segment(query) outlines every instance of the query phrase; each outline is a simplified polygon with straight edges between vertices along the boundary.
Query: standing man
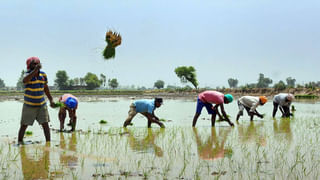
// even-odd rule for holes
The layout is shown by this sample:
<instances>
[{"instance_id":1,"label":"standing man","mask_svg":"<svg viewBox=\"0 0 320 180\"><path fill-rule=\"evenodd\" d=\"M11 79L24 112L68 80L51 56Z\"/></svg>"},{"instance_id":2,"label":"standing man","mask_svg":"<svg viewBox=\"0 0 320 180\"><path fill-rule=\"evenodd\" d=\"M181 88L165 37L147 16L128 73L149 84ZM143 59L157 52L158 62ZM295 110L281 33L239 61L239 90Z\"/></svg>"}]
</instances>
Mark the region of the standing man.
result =
<instances>
[{"instance_id":1,"label":"standing man","mask_svg":"<svg viewBox=\"0 0 320 180\"><path fill-rule=\"evenodd\" d=\"M60 131L63 131L64 129L64 124L66 116L66 111L68 111L69 116L70 120L68 124L69 125L72 127L70 131L74 131L75 129L77 117L76 114L76 110L78 106L78 99L74 96L71 94L64 94L64 95L60 97L59 102L63 103L62 107L61 105L60 108L59 113L60 127Z\"/></svg>"},{"instance_id":2,"label":"standing man","mask_svg":"<svg viewBox=\"0 0 320 180\"><path fill-rule=\"evenodd\" d=\"M156 98L153 100L149 100L143 99L141 100L137 100L130 105L130 109L128 113L128 117L124 123L123 127L125 127L129 125L134 117L137 113L140 113L145 116L148 120L148 128L151 128L151 123L155 123L159 125L162 129L163 128L165 127L163 123L160 122L158 117L155 116L154 111L155 109L160 107L162 105L163 101L163 99L161 98Z\"/></svg>"},{"instance_id":3,"label":"standing man","mask_svg":"<svg viewBox=\"0 0 320 180\"><path fill-rule=\"evenodd\" d=\"M282 113L282 117L291 117L289 116L293 114L291 113L290 112L290 106L295 96L289 93L281 93L275 96L274 95L273 104L273 115L272 113L273 118L275 117L278 107Z\"/></svg>"},{"instance_id":4,"label":"standing man","mask_svg":"<svg viewBox=\"0 0 320 180\"><path fill-rule=\"evenodd\" d=\"M237 122L239 119L241 115L242 117L244 109L246 109L247 112L250 117L250 121L254 120L253 119L254 114L255 115L261 118L263 118L263 115L259 113L256 109L259 105L264 105L267 101L267 97L265 96L256 97L252 96L242 96L238 101L238 103L239 111L237 115L236 120Z\"/></svg>"},{"instance_id":5,"label":"standing man","mask_svg":"<svg viewBox=\"0 0 320 180\"><path fill-rule=\"evenodd\" d=\"M234 97L230 94L228 94L224 95L223 93L216 91L204 91L198 95L197 103L196 112L193 119L193 125L192 123L193 128L196 125L198 117L200 116L203 107L206 107L208 114L212 114L211 119L212 127L215 126L216 115L218 114L220 116L218 109L219 106L224 117L224 120L228 122L230 126L234 126L234 125L229 119L224 109L224 103L227 104L232 102ZM215 103L215 106L211 105Z\"/></svg>"},{"instance_id":6,"label":"standing man","mask_svg":"<svg viewBox=\"0 0 320 180\"><path fill-rule=\"evenodd\" d=\"M22 112L22 114L18 136L18 143L23 143L23 138L28 125L33 125L35 119L38 123L42 125L45 137L47 142L50 141L50 131L48 123L50 121L46 103L44 96L45 93L50 102L50 106L54 108L54 103L47 84L48 80L46 74L42 71L40 71L41 67L40 61L38 57L31 57L26 60L27 67L27 71L23 79L24 87L24 102Z\"/></svg>"}]
</instances>

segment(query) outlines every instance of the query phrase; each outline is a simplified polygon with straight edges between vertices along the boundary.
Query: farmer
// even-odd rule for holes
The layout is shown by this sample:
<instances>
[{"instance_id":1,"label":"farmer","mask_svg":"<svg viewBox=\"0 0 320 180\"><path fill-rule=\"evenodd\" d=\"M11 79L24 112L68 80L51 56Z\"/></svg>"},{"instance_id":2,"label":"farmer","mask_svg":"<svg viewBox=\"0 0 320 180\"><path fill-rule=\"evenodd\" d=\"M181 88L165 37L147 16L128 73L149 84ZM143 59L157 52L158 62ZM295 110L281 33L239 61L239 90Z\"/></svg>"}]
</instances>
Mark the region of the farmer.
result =
<instances>
[{"instance_id":1,"label":"farmer","mask_svg":"<svg viewBox=\"0 0 320 180\"><path fill-rule=\"evenodd\" d=\"M49 120L49 116L45 99L44 94L46 95L50 102L50 106L54 108L54 103L47 84L48 80L46 74L42 71L40 71L41 67L39 58L35 57L29 57L26 62L27 66L27 70L23 79L24 87L24 102L22 112L22 114L18 136L18 143L23 143L23 138L26 130L29 125L33 125L35 119L38 123L42 125L45 137L47 142L50 141L50 130L48 124Z\"/></svg>"},{"instance_id":2,"label":"farmer","mask_svg":"<svg viewBox=\"0 0 320 180\"><path fill-rule=\"evenodd\" d=\"M125 127L129 125L134 117L137 113L140 113L145 116L148 120L148 128L152 127L151 126L151 123L155 123L159 125L162 129L163 128L165 127L163 123L160 122L158 117L155 116L154 111L155 109L160 107L162 105L163 101L163 99L161 98L156 98L153 100L148 100L144 99L140 100L137 100L130 105L130 109L128 113L128 117L124 123L123 127Z\"/></svg>"},{"instance_id":3,"label":"farmer","mask_svg":"<svg viewBox=\"0 0 320 180\"><path fill-rule=\"evenodd\" d=\"M60 131L63 131L64 129L64 124L66 116L66 111L68 111L69 117L70 119L68 124L66 125L71 126L71 130L69 131L74 131L76 126L76 121L77 119L76 112L78 105L78 99L74 96L71 94L65 94L60 97L59 102L63 103L62 107L61 105L60 108L59 113L60 127Z\"/></svg>"},{"instance_id":4,"label":"farmer","mask_svg":"<svg viewBox=\"0 0 320 180\"><path fill-rule=\"evenodd\" d=\"M281 93L275 96L274 95L273 104L273 115L272 113L273 118L275 117L278 107L282 113L282 117L288 117L292 116L292 113L290 113L290 106L295 96L289 93Z\"/></svg>"},{"instance_id":5,"label":"farmer","mask_svg":"<svg viewBox=\"0 0 320 180\"><path fill-rule=\"evenodd\" d=\"M212 127L215 126L215 121L217 113L220 118L221 118L220 114L218 110L219 106L224 117L224 120L228 122L230 126L234 126L234 125L229 119L224 109L224 103L227 104L232 102L233 101L233 97L230 93L225 95L220 92L216 91L204 91L198 95L197 102L196 112L193 119L193 125L192 123L193 128L196 125L198 117L200 116L203 107L206 107L208 114L211 114L211 121ZM211 105L215 103L215 106Z\"/></svg>"},{"instance_id":6,"label":"farmer","mask_svg":"<svg viewBox=\"0 0 320 180\"><path fill-rule=\"evenodd\" d=\"M238 101L239 112L238 113L236 118L237 122L239 119L243 114L244 109L246 109L247 112L250 117L250 121L254 120L253 119L254 114L255 115L261 118L263 118L263 114L262 116L256 109L259 105L264 105L267 101L267 97L265 96L256 97L252 96L242 96Z\"/></svg>"}]
</instances>

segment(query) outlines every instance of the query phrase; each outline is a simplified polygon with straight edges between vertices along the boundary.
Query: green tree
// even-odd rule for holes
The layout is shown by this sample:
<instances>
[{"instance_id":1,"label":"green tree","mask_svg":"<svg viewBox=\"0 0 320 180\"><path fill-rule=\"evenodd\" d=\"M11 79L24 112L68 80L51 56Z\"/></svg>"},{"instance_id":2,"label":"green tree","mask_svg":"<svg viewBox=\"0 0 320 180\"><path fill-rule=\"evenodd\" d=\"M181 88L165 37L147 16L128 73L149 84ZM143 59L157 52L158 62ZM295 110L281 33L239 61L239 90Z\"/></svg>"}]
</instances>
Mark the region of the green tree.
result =
<instances>
[{"instance_id":1,"label":"green tree","mask_svg":"<svg viewBox=\"0 0 320 180\"><path fill-rule=\"evenodd\" d=\"M165 82L161 80L157 80L154 84L154 88L155 87L158 89L164 88Z\"/></svg>"},{"instance_id":2,"label":"green tree","mask_svg":"<svg viewBox=\"0 0 320 180\"><path fill-rule=\"evenodd\" d=\"M98 79L97 75L92 73L88 72L84 78L84 80L87 86L87 89L91 90L96 88L99 87L100 87L101 83L102 82Z\"/></svg>"},{"instance_id":3,"label":"green tree","mask_svg":"<svg viewBox=\"0 0 320 180\"><path fill-rule=\"evenodd\" d=\"M231 88L236 88L238 84L238 80L236 79L230 78L228 79L228 83L230 87Z\"/></svg>"},{"instance_id":4,"label":"green tree","mask_svg":"<svg viewBox=\"0 0 320 180\"><path fill-rule=\"evenodd\" d=\"M270 84L272 84L272 79L264 77L264 74L260 73L259 76L258 82L257 84L257 88L265 88L269 87Z\"/></svg>"},{"instance_id":5,"label":"green tree","mask_svg":"<svg viewBox=\"0 0 320 180\"><path fill-rule=\"evenodd\" d=\"M102 83L103 87L107 86L106 85L106 76L104 74L100 74L100 79Z\"/></svg>"},{"instance_id":6,"label":"green tree","mask_svg":"<svg viewBox=\"0 0 320 180\"><path fill-rule=\"evenodd\" d=\"M4 81L0 78L0 88L4 88L5 86L5 85Z\"/></svg>"},{"instance_id":7,"label":"green tree","mask_svg":"<svg viewBox=\"0 0 320 180\"><path fill-rule=\"evenodd\" d=\"M68 79L68 87L74 86L75 86L75 82L74 79L70 79L69 81ZM68 89L69 89L70 88L68 88Z\"/></svg>"},{"instance_id":8,"label":"green tree","mask_svg":"<svg viewBox=\"0 0 320 180\"><path fill-rule=\"evenodd\" d=\"M23 70L22 69L21 74L16 85L17 90L23 90L24 88L23 79L25 74L25 70Z\"/></svg>"},{"instance_id":9,"label":"green tree","mask_svg":"<svg viewBox=\"0 0 320 180\"><path fill-rule=\"evenodd\" d=\"M289 87L294 88L295 86L296 79L292 78L293 77L288 77L286 80L288 88Z\"/></svg>"},{"instance_id":10,"label":"green tree","mask_svg":"<svg viewBox=\"0 0 320 180\"><path fill-rule=\"evenodd\" d=\"M119 84L116 78L112 78L114 79L109 79L108 81L108 85L113 89L117 88Z\"/></svg>"},{"instance_id":11,"label":"green tree","mask_svg":"<svg viewBox=\"0 0 320 180\"><path fill-rule=\"evenodd\" d=\"M196 71L194 67L192 66L186 67L188 66L181 66L176 68L175 67L175 72L176 74L180 79L182 83L185 83L190 82L197 90L198 84L196 77Z\"/></svg>"},{"instance_id":12,"label":"green tree","mask_svg":"<svg viewBox=\"0 0 320 180\"><path fill-rule=\"evenodd\" d=\"M69 85L68 83L70 82L68 80L69 78L66 72L67 71L62 70L58 70L60 71L57 71L56 75L56 79L54 81L56 87L57 85L58 89L63 90L64 90L68 89Z\"/></svg>"},{"instance_id":13,"label":"green tree","mask_svg":"<svg viewBox=\"0 0 320 180\"><path fill-rule=\"evenodd\" d=\"M280 91L286 89L286 86L284 82L282 81L280 81L274 85L274 89L278 91Z\"/></svg>"}]
</instances>

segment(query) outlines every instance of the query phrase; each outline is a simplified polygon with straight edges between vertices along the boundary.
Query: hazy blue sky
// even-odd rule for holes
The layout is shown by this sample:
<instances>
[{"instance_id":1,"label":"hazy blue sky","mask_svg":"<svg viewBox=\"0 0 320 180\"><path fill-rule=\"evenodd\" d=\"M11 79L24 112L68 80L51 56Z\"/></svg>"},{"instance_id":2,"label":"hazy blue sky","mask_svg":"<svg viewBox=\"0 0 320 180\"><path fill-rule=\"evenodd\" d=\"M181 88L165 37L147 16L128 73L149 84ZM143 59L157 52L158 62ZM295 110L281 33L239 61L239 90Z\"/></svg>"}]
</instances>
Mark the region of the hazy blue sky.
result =
<instances>
[{"instance_id":1,"label":"hazy blue sky","mask_svg":"<svg viewBox=\"0 0 320 180\"><path fill-rule=\"evenodd\" d=\"M43 70L48 74L49 85L53 85L55 74L58 70L66 70L70 78L82 77L88 72L103 73L109 78L117 78L121 85L136 85L152 87L155 81L160 79L171 85L182 85L173 70L178 66L195 66L200 87L211 86L228 86L227 79L231 77L239 79L239 84L256 83L259 73L263 73L275 81L284 80L291 75L299 83L319 80L320 62L320 0L297 1L293 0L208 0L204 1L196 0L96 0L57 0L53 1L33 0L2 0L0 4L1 9L0 14L1 27L0 32L0 52L2 67L0 77L9 86L15 86L20 74L21 70L26 68L25 61L29 56L38 56L42 60ZM103 60L101 53L105 46L105 32L110 29L115 30L121 33L123 39L122 43L116 50L116 58L108 61Z\"/></svg>"}]
</instances>

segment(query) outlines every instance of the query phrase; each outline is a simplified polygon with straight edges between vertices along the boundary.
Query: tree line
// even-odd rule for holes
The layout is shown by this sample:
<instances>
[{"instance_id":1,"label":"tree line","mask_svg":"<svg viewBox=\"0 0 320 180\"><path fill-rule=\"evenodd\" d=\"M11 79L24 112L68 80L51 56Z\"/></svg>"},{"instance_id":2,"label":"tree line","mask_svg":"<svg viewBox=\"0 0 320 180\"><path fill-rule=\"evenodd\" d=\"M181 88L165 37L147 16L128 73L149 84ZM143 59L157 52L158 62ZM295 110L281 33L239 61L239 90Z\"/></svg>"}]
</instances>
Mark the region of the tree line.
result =
<instances>
[{"instance_id":1,"label":"tree line","mask_svg":"<svg viewBox=\"0 0 320 180\"><path fill-rule=\"evenodd\" d=\"M54 81L54 85L57 89L62 90L84 89L92 90L101 87L106 87L106 85L113 89L117 88L119 85L118 81L116 78L108 79L108 84L105 83L107 83L107 79L105 75L104 74L100 74L100 80L96 74L89 72L83 77L69 78L66 71L64 70L60 70L56 72L56 76ZM25 73L24 69L21 73L20 77L16 85L17 90L23 90L24 86L22 81Z\"/></svg>"},{"instance_id":2,"label":"tree line","mask_svg":"<svg viewBox=\"0 0 320 180\"><path fill-rule=\"evenodd\" d=\"M89 72L83 77L69 78L65 70L59 70L56 74L54 85L57 89L61 90L84 89L92 90L100 87L105 88L110 87L108 88L114 89L119 87L119 83L116 78L112 78L107 80L107 78L104 74L100 74L100 77L93 73ZM189 83L193 85L197 89L199 84L198 83L196 73L196 69L192 66L181 66L174 69L175 74L180 80L184 84ZM281 80L272 86L277 90L283 90L287 88L293 88L295 87L302 88L302 87L314 89L320 86L320 81L316 82L309 82L303 85L297 84L296 86L296 79L289 77L284 81ZM268 88L273 83L272 79L267 77L262 73L260 73L256 83L248 83L239 87L240 88L248 89L253 88ZM23 90L24 86L22 82L25 72L23 69L16 85L17 90ZM230 88L238 88L239 79L233 78L228 78L228 84ZM164 88L165 84L164 80L157 80L154 84L154 88L160 89ZM0 77L0 89L4 89L6 87L4 82ZM179 87L168 85L167 88L172 89L176 89ZM189 89L193 88L187 85L186 88ZM139 89L147 89L143 87Z\"/></svg>"}]
</instances>

